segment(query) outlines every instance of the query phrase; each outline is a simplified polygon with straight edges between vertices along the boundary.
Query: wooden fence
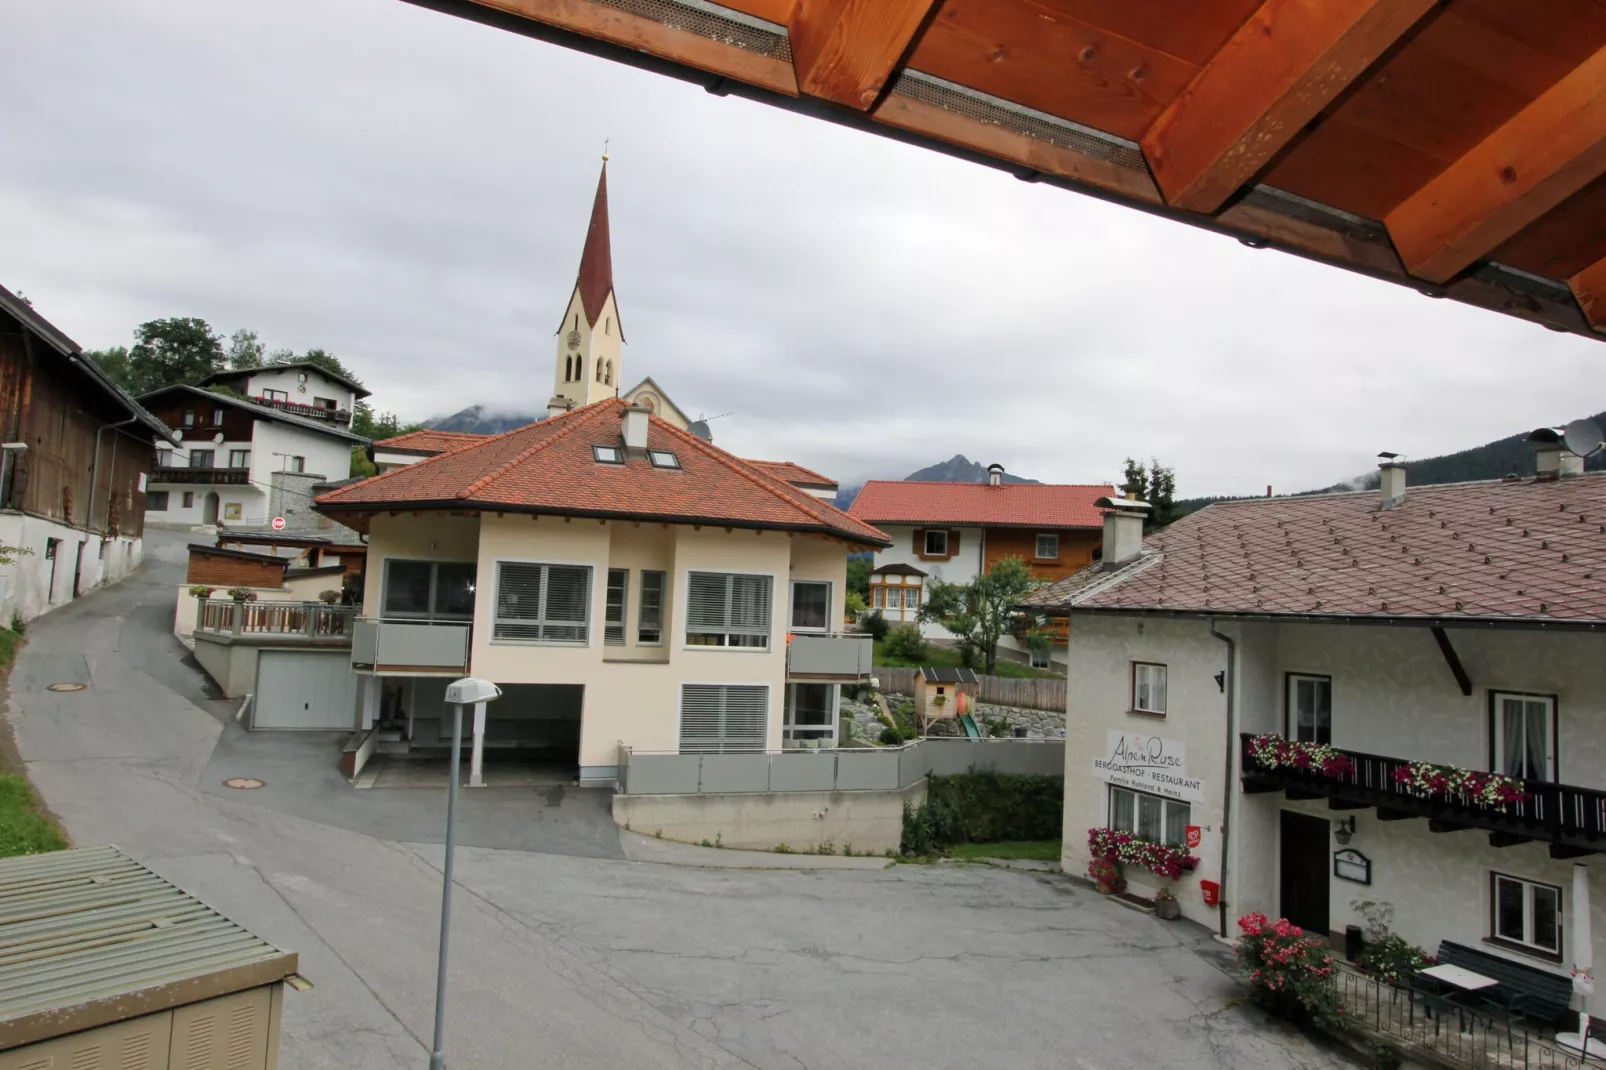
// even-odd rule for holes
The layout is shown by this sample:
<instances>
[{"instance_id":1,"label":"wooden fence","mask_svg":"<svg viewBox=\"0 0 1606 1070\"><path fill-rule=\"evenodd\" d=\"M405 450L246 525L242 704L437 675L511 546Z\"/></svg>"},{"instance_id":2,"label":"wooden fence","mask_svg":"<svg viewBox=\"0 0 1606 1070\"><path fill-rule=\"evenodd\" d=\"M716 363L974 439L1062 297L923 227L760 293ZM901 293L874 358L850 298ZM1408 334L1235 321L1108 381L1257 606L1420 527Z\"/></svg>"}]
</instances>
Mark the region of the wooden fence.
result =
<instances>
[{"instance_id":1,"label":"wooden fence","mask_svg":"<svg viewBox=\"0 0 1606 1070\"><path fill-rule=\"evenodd\" d=\"M979 684L974 691L979 702L998 705L1044 710L1064 714L1067 708L1067 680L1046 678L1026 679L978 675ZM920 669L876 666L871 671L880 680L881 690L913 695Z\"/></svg>"}]
</instances>

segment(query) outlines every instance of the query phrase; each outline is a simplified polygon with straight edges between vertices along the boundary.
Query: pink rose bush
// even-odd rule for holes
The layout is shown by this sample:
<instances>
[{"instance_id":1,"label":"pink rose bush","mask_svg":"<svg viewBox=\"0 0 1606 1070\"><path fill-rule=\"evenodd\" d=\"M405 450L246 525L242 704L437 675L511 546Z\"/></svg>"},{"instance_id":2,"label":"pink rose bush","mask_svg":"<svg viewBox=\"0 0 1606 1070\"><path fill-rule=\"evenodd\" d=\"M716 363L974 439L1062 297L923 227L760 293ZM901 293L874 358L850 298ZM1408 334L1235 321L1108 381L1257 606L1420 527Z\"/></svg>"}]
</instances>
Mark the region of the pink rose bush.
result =
<instances>
[{"instance_id":1,"label":"pink rose bush","mask_svg":"<svg viewBox=\"0 0 1606 1070\"><path fill-rule=\"evenodd\" d=\"M1424 798L1436 796L1457 797L1488 806L1501 807L1531 799L1531 793L1524 790L1524 782L1505 775L1426 763L1413 763L1395 770L1394 780L1407 793Z\"/></svg>"},{"instance_id":2,"label":"pink rose bush","mask_svg":"<svg viewBox=\"0 0 1606 1070\"><path fill-rule=\"evenodd\" d=\"M1089 850L1093 858L1133 865L1174 881L1197 866L1199 860L1184 849L1142 839L1130 833L1103 828L1091 828L1088 833Z\"/></svg>"},{"instance_id":3,"label":"pink rose bush","mask_svg":"<svg viewBox=\"0 0 1606 1070\"><path fill-rule=\"evenodd\" d=\"M1329 745L1290 740L1277 735L1267 734L1251 738L1249 742L1249 754L1252 760L1263 769L1270 770L1285 768L1316 773L1334 779L1350 778L1357 772L1353 759Z\"/></svg>"},{"instance_id":4,"label":"pink rose bush","mask_svg":"<svg viewBox=\"0 0 1606 1070\"><path fill-rule=\"evenodd\" d=\"M1333 960L1324 937L1309 934L1286 919L1272 920L1258 911L1237 919L1241 934L1234 949L1240 968L1245 971L1254 998L1271 1012L1293 1019L1307 1018L1320 1026L1337 1026L1344 1012L1338 997Z\"/></svg>"}]
</instances>

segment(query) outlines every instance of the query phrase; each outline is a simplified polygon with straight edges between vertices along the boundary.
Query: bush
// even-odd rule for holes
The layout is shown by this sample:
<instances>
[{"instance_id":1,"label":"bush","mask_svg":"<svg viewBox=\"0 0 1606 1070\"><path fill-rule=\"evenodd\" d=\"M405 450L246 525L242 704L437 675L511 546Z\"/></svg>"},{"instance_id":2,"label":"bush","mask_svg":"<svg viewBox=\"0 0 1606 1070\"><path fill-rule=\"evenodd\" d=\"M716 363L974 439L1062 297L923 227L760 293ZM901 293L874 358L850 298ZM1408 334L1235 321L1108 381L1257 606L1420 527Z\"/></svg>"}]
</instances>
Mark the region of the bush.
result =
<instances>
[{"instance_id":1,"label":"bush","mask_svg":"<svg viewBox=\"0 0 1606 1070\"><path fill-rule=\"evenodd\" d=\"M14 611L11 617L10 624L10 630L14 633L20 636L25 634L27 626L26 622L19 611Z\"/></svg>"},{"instance_id":2,"label":"bush","mask_svg":"<svg viewBox=\"0 0 1606 1070\"><path fill-rule=\"evenodd\" d=\"M1240 968L1246 971L1253 998L1271 1012L1288 1019L1330 1029L1341 1025L1342 1009L1333 975L1334 969L1325 938L1305 932L1285 919L1271 921L1264 914L1252 913L1238 919L1241 934L1235 949Z\"/></svg>"},{"instance_id":3,"label":"bush","mask_svg":"<svg viewBox=\"0 0 1606 1070\"><path fill-rule=\"evenodd\" d=\"M941 813L942 819L931 824L936 847L943 848L962 843L1057 840L1062 838L1063 778L1035 775L1009 775L990 772L928 777L928 796L922 810L930 808Z\"/></svg>"},{"instance_id":4,"label":"bush","mask_svg":"<svg viewBox=\"0 0 1606 1070\"><path fill-rule=\"evenodd\" d=\"M911 625L903 625L892 629L886 634L883 647L883 654L887 657L913 662L922 661L926 655L926 645L917 626Z\"/></svg>"},{"instance_id":5,"label":"bush","mask_svg":"<svg viewBox=\"0 0 1606 1070\"><path fill-rule=\"evenodd\" d=\"M890 627L880 610L874 610L859 619L858 628L860 632L870 634L874 641L880 641L886 637Z\"/></svg>"},{"instance_id":6,"label":"bush","mask_svg":"<svg viewBox=\"0 0 1606 1070\"><path fill-rule=\"evenodd\" d=\"M903 829L899 852L906 856L927 857L936 854L955 841L958 819L952 807L942 800L933 798L929 796L917 810L906 802L903 807Z\"/></svg>"},{"instance_id":7,"label":"bush","mask_svg":"<svg viewBox=\"0 0 1606 1070\"><path fill-rule=\"evenodd\" d=\"M1411 944L1397 935L1390 934L1375 942L1367 944L1356 964L1363 972L1397 985L1407 985L1412 975L1434 963L1434 959L1421 948Z\"/></svg>"}]
</instances>

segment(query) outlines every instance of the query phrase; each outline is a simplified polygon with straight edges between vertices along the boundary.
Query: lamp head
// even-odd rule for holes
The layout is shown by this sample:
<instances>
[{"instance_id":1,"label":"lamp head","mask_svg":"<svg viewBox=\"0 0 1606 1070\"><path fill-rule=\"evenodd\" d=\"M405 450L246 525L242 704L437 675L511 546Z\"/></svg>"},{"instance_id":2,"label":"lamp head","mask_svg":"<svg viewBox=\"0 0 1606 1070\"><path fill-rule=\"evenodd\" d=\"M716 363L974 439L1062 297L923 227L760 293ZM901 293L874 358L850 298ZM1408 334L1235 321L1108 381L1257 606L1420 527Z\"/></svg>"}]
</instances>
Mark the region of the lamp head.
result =
<instances>
[{"instance_id":1,"label":"lamp head","mask_svg":"<svg viewBox=\"0 0 1606 1070\"><path fill-rule=\"evenodd\" d=\"M453 682L446 687L445 701L449 703L471 705L494 700L500 697L502 693L499 687L490 681L478 678L464 678Z\"/></svg>"}]
</instances>

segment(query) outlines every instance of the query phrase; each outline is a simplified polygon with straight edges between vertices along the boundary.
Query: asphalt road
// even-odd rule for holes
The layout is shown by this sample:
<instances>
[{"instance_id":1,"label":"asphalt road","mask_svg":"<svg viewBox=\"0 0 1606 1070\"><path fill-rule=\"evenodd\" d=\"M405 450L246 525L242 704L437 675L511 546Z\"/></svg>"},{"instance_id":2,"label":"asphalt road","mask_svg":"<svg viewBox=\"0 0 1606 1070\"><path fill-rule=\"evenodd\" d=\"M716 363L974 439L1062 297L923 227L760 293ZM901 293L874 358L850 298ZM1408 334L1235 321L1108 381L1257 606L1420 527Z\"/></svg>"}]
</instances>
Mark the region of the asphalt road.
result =
<instances>
[{"instance_id":1,"label":"asphalt road","mask_svg":"<svg viewBox=\"0 0 1606 1070\"><path fill-rule=\"evenodd\" d=\"M544 1067L976 1067L1314 1068L1349 1064L1234 1002L1241 993L1223 967L1228 952L1198 929L1132 914L1062 876L956 866L777 871L694 868L625 860L597 795L503 788L474 794L471 845L459 855L447 1059L453 1070ZM77 844L115 843L277 945L297 951L315 989L286 997L283 1068L423 1068L430 1034L440 886L433 793L416 790L355 792L329 773L333 740L242 734L169 633L173 598L182 575L182 535L152 531L141 573L34 622L11 680L9 715L30 774ZM270 781L259 793L226 790L220 779L239 773ZM86 682L84 692L50 693L51 682Z\"/></svg>"}]
</instances>

